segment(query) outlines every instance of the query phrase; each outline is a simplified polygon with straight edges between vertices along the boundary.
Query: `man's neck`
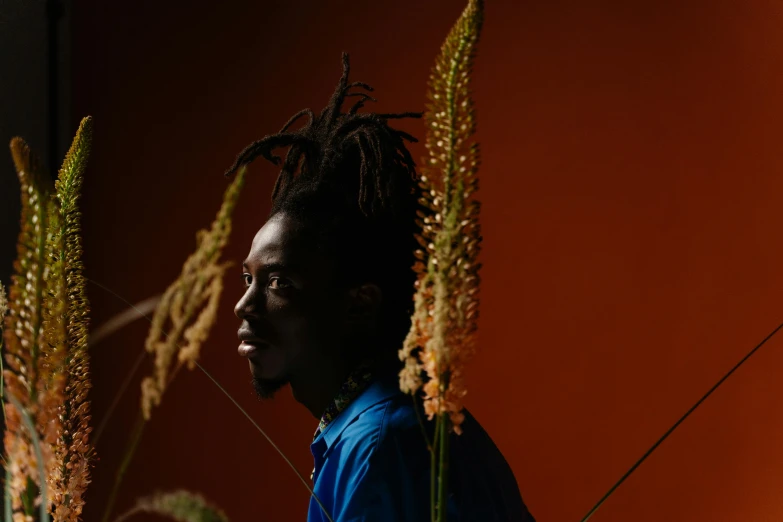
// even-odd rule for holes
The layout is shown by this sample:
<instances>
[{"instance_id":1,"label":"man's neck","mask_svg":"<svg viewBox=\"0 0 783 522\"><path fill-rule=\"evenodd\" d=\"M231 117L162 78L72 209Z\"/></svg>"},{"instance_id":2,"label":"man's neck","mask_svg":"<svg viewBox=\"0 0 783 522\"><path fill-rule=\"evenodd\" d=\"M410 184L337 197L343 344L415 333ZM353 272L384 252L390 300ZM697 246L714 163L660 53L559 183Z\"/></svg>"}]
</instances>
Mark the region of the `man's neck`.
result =
<instances>
[{"instance_id":1,"label":"man's neck","mask_svg":"<svg viewBox=\"0 0 783 522\"><path fill-rule=\"evenodd\" d=\"M290 380L292 390L295 400L307 408L316 419L320 419L326 409L334 399L352 371L352 367L341 366L340 368L313 368L308 371L300 372Z\"/></svg>"},{"instance_id":2,"label":"man's neck","mask_svg":"<svg viewBox=\"0 0 783 522\"><path fill-rule=\"evenodd\" d=\"M307 408L316 419L320 419L326 409L335 398L351 373L361 365L366 364L371 365L371 371L376 378L396 377L401 367L395 352L388 350L384 351L388 356L374 360L366 360L361 357L361 349L343 351L342 356L314 362L306 368L299 368L290 379L290 383L295 400ZM357 343L358 346L378 345L378 341L370 342Z\"/></svg>"}]
</instances>

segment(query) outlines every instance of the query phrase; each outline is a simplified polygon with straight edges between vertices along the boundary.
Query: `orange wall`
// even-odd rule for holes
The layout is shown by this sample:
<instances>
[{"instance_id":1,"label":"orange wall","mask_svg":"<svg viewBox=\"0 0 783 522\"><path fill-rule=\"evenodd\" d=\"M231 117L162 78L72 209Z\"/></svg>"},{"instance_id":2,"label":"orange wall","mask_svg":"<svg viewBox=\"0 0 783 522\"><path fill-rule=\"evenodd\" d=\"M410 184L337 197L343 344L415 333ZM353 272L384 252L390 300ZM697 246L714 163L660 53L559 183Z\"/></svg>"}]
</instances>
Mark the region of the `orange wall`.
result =
<instances>
[{"instance_id":1,"label":"orange wall","mask_svg":"<svg viewBox=\"0 0 783 522\"><path fill-rule=\"evenodd\" d=\"M707 0L648 2L489 1L474 83L484 161L481 176L485 240L480 353L470 370L469 405L510 461L530 509L541 522L575 522L692 403L781 320L783 285L783 161L780 144L783 128L783 8L776 3ZM226 182L220 175L246 143L277 130L289 116L304 106L321 108L340 75L340 50L351 52L354 78L375 85L381 111L422 109L428 71L445 34L463 7L462 1L270 2L134 2L121 11L114 2L74 1L74 116L94 115L96 134L84 201L86 259L89 275L134 302L164 290L193 248L196 229L210 224ZM776 337L691 417L618 491L592 520L599 522L780 520L783 516L783 338ZM123 509L138 495L179 486L199 490L225 508L232 520L304 520L308 495L276 454L202 374L182 373L152 421L118 503ZM275 402L257 403L251 390L246 366L237 356L232 306L242 292L237 269L228 282L218 321L202 360L306 473L312 466L308 444L316 421L284 391ZM95 418L97 422L142 345L147 327L139 323L97 348L93 358ZM267 210L275 168L254 163L226 258L240 262ZM136 382L99 449L87 520L96 520L138 401ZM113 297L91 288L95 326L123 308ZM420 122L403 127L422 137Z\"/></svg>"}]
</instances>

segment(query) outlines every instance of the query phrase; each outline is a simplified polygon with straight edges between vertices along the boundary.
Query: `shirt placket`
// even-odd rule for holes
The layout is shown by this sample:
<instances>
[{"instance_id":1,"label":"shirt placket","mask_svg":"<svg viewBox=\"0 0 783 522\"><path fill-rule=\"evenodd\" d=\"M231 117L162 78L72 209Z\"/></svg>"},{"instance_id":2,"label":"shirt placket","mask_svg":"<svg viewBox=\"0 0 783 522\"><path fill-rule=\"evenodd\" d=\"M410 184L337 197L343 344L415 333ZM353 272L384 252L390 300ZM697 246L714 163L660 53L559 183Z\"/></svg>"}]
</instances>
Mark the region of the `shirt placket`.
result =
<instances>
[{"instance_id":1,"label":"shirt placket","mask_svg":"<svg viewBox=\"0 0 783 522\"><path fill-rule=\"evenodd\" d=\"M367 367L362 367L351 374L341 388L337 395L327 408L321 418L313 437L313 442L315 442L318 436L334 418L335 418L368 386L372 378L372 374ZM313 482L316 471L319 467L318 458L323 459L323 451L316 457L316 451L313 446L313 452L315 461L315 465L310 477Z\"/></svg>"}]
</instances>

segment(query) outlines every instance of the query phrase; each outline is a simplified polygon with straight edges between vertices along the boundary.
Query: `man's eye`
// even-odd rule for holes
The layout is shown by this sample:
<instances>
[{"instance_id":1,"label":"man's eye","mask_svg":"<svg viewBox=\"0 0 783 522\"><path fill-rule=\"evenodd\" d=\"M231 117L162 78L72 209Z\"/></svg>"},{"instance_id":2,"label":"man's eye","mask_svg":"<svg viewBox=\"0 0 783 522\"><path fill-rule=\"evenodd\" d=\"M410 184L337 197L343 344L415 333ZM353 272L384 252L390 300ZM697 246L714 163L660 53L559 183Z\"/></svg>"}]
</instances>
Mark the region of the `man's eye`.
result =
<instances>
[{"instance_id":1,"label":"man's eye","mask_svg":"<svg viewBox=\"0 0 783 522\"><path fill-rule=\"evenodd\" d=\"M253 278L252 277L250 274L243 274L242 277L244 283L246 287L247 287L251 286Z\"/></svg>"},{"instance_id":2,"label":"man's eye","mask_svg":"<svg viewBox=\"0 0 783 522\"><path fill-rule=\"evenodd\" d=\"M276 277L272 277L269 282L269 288L276 290L279 290L288 288L292 285L287 280Z\"/></svg>"}]
</instances>

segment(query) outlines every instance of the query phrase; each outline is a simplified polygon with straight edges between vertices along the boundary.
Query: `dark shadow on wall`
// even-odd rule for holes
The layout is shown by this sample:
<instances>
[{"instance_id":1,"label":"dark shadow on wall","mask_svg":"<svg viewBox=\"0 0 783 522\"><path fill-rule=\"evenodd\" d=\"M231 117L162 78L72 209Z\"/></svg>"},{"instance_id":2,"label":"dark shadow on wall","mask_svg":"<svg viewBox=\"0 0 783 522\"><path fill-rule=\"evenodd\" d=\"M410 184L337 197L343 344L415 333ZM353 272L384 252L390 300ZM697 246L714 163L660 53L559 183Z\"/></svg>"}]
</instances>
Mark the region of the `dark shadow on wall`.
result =
<instances>
[{"instance_id":1,"label":"dark shadow on wall","mask_svg":"<svg viewBox=\"0 0 783 522\"><path fill-rule=\"evenodd\" d=\"M39 156L45 168L54 176L67 150L70 131L67 127L69 120L70 96L70 39L69 20L70 2L66 0L1 0L0 5L0 87L0 280L8 287L16 253L16 239L19 228L20 195L18 181L8 147L13 136L22 136ZM4 432L5 427L0 415L0 426Z\"/></svg>"},{"instance_id":2,"label":"dark shadow on wall","mask_svg":"<svg viewBox=\"0 0 783 522\"><path fill-rule=\"evenodd\" d=\"M18 228L19 200L19 187L8 148L11 137L22 136L39 156L48 172L55 174L69 145L68 140L73 131L68 128L70 112L70 59L69 0L3 0L0 4L0 69L3 78L0 82L0 203L0 281L8 282L11 274Z\"/></svg>"}]
</instances>

